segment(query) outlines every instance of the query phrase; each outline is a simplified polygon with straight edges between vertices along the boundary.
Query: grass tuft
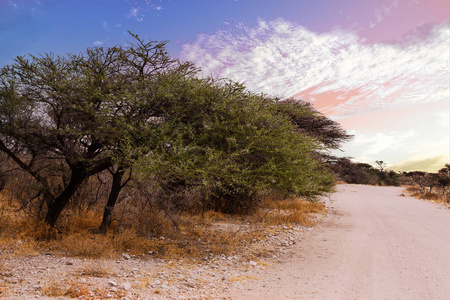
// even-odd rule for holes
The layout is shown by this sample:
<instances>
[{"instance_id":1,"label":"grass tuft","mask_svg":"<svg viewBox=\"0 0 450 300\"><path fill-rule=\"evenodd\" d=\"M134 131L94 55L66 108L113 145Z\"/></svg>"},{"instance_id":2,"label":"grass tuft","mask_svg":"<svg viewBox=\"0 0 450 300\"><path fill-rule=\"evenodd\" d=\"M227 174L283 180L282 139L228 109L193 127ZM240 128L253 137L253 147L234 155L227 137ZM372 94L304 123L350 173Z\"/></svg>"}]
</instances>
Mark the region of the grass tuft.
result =
<instances>
[{"instance_id":1,"label":"grass tuft","mask_svg":"<svg viewBox=\"0 0 450 300\"><path fill-rule=\"evenodd\" d=\"M315 224L315 220L318 215L322 215L326 213L326 209L323 203L317 202L312 202L297 198L288 199L277 201L271 201L267 200L262 204L265 209L261 209L256 215L257 220L262 223L274 225L286 225L299 224L307 226L311 226Z\"/></svg>"},{"instance_id":2,"label":"grass tuft","mask_svg":"<svg viewBox=\"0 0 450 300\"><path fill-rule=\"evenodd\" d=\"M405 191L410 195L418 199L422 199L434 202L441 203L450 203L450 194L446 189L436 192L425 191L421 190L418 186L407 186Z\"/></svg>"},{"instance_id":3,"label":"grass tuft","mask_svg":"<svg viewBox=\"0 0 450 300\"><path fill-rule=\"evenodd\" d=\"M92 262L83 266L83 268L81 271L81 275L84 276L93 277L97 277L101 278L103 277L107 277L111 275L110 267L105 265L100 262Z\"/></svg>"}]
</instances>

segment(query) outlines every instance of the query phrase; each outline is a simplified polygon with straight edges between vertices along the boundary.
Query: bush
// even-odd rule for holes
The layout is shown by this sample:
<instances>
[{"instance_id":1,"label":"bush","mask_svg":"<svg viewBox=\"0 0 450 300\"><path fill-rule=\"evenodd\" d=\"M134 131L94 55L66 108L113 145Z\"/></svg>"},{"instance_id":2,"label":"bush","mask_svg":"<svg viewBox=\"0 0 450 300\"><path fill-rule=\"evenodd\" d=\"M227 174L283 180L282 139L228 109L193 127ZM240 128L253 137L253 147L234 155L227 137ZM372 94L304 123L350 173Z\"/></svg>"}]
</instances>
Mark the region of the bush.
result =
<instances>
[{"instance_id":1,"label":"bush","mask_svg":"<svg viewBox=\"0 0 450 300\"><path fill-rule=\"evenodd\" d=\"M294 195L302 195L313 196L329 190L333 184L333 178L325 168L312 157L313 152L321 149L320 141L297 131L289 116L278 113L276 99L251 93L240 84L209 79L170 77L159 84L159 98L165 109L164 123L158 128L159 143L150 149L141 151L150 154L136 158L134 165L146 180L157 180L159 190L177 190L177 196L185 188L191 191L200 191L201 197L199 205L204 209L213 209L224 212L247 212L252 210L258 202L259 196L273 191L284 192ZM170 200L169 194L164 199ZM172 200L179 200L175 195Z\"/></svg>"}]
</instances>

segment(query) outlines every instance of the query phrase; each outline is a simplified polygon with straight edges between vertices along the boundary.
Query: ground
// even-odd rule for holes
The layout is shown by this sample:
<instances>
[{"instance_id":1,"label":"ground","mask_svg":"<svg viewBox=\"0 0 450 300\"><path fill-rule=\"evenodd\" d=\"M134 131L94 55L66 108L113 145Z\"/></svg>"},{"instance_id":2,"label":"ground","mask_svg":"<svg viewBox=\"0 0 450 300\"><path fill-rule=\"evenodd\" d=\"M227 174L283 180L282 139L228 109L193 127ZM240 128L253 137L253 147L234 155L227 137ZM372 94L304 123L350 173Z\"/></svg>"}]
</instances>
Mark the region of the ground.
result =
<instances>
[{"instance_id":1,"label":"ground","mask_svg":"<svg viewBox=\"0 0 450 300\"><path fill-rule=\"evenodd\" d=\"M233 256L207 254L199 260L162 259L155 258L153 253L141 256L135 256L125 252L114 259L105 259L95 260L66 257L50 252L24 256L9 256L3 253L0 265L0 299L68 299L72 298L85 299L234 299L228 295L233 289L241 290L250 282L260 279L262 272L280 262L293 247L315 231L322 222L318 221L315 227L272 225L270 232L265 234L265 238L248 245L247 250ZM217 226L224 230L235 230L234 225L218 222ZM250 255L262 252L266 255Z\"/></svg>"},{"instance_id":2,"label":"ground","mask_svg":"<svg viewBox=\"0 0 450 300\"><path fill-rule=\"evenodd\" d=\"M267 250L267 256L251 257L247 255L219 256L210 254L197 261L158 259L149 254L138 258L125 252L113 260L92 260L63 257L48 253L23 257L9 257L0 262L0 290L4 299L70 299L233 299L448 299L450 275L450 209L438 204L405 196L402 188L355 185L338 185L336 193L325 199L329 213L315 227L295 226L275 226L262 242L255 242L247 246Z\"/></svg>"}]
</instances>

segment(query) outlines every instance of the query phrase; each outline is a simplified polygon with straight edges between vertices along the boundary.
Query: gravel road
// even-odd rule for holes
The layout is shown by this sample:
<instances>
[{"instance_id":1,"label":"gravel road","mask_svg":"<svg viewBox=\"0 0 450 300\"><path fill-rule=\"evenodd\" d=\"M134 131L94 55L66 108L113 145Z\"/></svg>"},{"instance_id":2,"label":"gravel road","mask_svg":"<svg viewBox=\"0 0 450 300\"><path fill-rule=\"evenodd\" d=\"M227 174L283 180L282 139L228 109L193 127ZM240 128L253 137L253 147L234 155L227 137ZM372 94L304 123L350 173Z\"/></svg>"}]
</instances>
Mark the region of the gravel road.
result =
<instances>
[{"instance_id":1,"label":"gravel road","mask_svg":"<svg viewBox=\"0 0 450 300\"><path fill-rule=\"evenodd\" d=\"M250 281L243 289L233 291L232 299L450 299L450 210L446 208L430 202L402 196L402 188L355 185L339 185L335 194L331 195L331 215L322 227L312 232L310 236L295 247L292 255L279 264L259 275L258 279Z\"/></svg>"}]
</instances>

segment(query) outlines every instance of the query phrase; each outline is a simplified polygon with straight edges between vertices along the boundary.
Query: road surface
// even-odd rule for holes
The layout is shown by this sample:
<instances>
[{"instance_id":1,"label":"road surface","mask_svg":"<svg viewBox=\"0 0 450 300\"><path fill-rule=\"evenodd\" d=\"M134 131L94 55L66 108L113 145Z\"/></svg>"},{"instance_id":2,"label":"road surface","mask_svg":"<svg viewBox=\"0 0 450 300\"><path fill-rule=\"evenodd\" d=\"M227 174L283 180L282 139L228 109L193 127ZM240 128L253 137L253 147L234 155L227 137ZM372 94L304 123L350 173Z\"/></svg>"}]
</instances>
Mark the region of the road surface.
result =
<instances>
[{"instance_id":1,"label":"road surface","mask_svg":"<svg viewBox=\"0 0 450 300\"><path fill-rule=\"evenodd\" d=\"M402 188L392 187L379 187L359 185L338 185L336 194L331 195L331 214L326 224L298 243L292 256L260 275L260 279L249 281L243 290L233 292L232 298L237 299L417 299L450 299L450 210L433 203L409 197L402 197Z\"/></svg>"}]
</instances>

